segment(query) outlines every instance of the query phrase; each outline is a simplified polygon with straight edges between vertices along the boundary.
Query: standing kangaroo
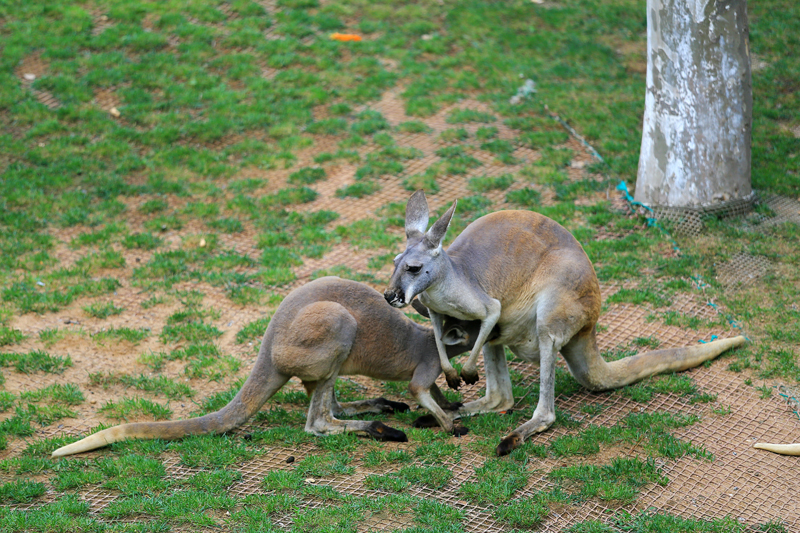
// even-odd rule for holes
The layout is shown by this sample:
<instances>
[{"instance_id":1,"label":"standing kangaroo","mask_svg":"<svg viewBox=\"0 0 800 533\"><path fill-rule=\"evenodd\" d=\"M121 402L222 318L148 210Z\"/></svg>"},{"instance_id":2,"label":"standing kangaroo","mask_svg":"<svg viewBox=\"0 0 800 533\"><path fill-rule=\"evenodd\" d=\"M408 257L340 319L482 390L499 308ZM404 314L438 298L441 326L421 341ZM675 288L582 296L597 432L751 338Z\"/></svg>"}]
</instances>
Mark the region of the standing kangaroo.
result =
<instances>
[{"instance_id":1,"label":"standing kangaroo","mask_svg":"<svg viewBox=\"0 0 800 533\"><path fill-rule=\"evenodd\" d=\"M519 446L532 434L546 430L555 420L554 392L556 353L561 352L570 371L579 383L590 390L599 391L621 387L655 374L692 368L746 341L742 336L690 347L653 351L611 362L604 361L596 344L596 326L602 305L599 284L592 265L581 246L567 230L548 217L529 211L499 211L480 218L468 226L444 252L442 243L456 206L456 202L427 230L429 212L424 193L420 189L407 202L405 228L408 247L394 259L395 268L384 296L391 306L404 308L416 295L429 310L441 363L450 387L460 387L460 377L450 363L442 339L444 319L481 320L479 334L460 375L470 384L477 381L477 357L483 347L487 380L485 397L462 405L457 415L508 410L514 402L503 345L520 358L540 365L540 399L531 419L503 439L496 450L503 456ZM499 327L499 336L488 338L495 327Z\"/></svg>"},{"instance_id":2,"label":"standing kangaroo","mask_svg":"<svg viewBox=\"0 0 800 533\"><path fill-rule=\"evenodd\" d=\"M409 390L421 406L429 410L444 430L461 435L465 428L455 429L451 418L443 409L456 409L459 404L450 404L434 383L441 371L437 345L432 330L408 319L402 311L388 307L379 293L366 285L334 277L324 277L311 282L290 293L277 309L264 335L259 354L252 372L235 398L219 411L194 419L160 422L130 423L106 429L54 451L52 456L57 457L89 451L128 438L153 439L176 439L188 435L222 433L242 425L294 375L300 379L311 397L305 431L322 436L348 431L361 432L380 440L406 442L406 434L377 421L339 420L334 415L408 410L407 404L380 399L338 404L333 389L337 376L357 374L388 381L410 381ZM469 350L479 328L479 322L467 323L453 321L445 326L443 340L451 357Z\"/></svg>"}]
</instances>

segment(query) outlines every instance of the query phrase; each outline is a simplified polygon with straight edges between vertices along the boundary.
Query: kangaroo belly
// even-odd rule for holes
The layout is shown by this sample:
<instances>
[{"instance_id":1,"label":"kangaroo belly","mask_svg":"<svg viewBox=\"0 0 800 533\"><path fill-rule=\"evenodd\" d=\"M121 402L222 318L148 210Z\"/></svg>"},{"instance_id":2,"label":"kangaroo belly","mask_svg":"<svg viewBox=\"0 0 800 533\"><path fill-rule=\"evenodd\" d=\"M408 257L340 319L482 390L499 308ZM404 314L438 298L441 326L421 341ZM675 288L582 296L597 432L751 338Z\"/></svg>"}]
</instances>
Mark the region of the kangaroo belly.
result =
<instances>
[{"instance_id":1,"label":"kangaroo belly","mask_svg":"<svg viewBox=\"0 0 800 533\"><path fill-rule=\"evenodd\" d=\"M508 347L516 356L528 362L533 363L538 365L540 361L538 339L535 340L535 341L529 344L521 345L512 345Z\"/></svg>"},{"instance_id":2,"label":"kangaroo belly","mask_svg":"<svg viewBox=\"0 0 800 533\"><path fill-rule=\"evenodd\" d=\"M339 370L339 375L363 375L377 380L394 381L411 381L415 367L405 364L405 361L397 361L391 358L385 358L378 354L374 354L374 357L370 358L371 363L363 360L357 360L350 358L344 361Z\"/></svg>"}]
</instances>

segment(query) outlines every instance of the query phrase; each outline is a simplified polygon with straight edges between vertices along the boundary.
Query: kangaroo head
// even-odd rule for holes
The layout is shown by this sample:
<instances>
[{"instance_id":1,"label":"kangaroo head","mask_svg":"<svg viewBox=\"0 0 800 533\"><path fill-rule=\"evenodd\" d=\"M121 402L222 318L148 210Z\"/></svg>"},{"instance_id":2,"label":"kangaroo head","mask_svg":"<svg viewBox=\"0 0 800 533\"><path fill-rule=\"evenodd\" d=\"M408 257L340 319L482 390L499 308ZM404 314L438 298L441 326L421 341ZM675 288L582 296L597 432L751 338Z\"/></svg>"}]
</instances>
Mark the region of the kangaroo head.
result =
<instances>
[{"instance_id":1,"label":"kangaroo head","mask_svg":"<svg viewBox=\"0 0 800 533\"><path fill-rule=\"evenodd\" d=\"M456 202L428 229L429 212L427 202L423 191L418 189L407 202L405 226L407 241L406 249L394 259L394 270L384 296L390 305L400 308L406 306L418 294L424 291L440 279L447 261L446 255L442 249L442 243L456 207Z\"/></svg>"},{"instance_id":2,"label":"kangaroo head","mask_svg":"<svg viewBox=\"0 0 800 533\"><path fill-rule=\"evenodd\" d=\"M447 317L443 325L442 339L448 358L452 358L466 352L469 352L473 347L478 336L480 328L480 321L464 321Z\"/></svg>"}]
</instances>

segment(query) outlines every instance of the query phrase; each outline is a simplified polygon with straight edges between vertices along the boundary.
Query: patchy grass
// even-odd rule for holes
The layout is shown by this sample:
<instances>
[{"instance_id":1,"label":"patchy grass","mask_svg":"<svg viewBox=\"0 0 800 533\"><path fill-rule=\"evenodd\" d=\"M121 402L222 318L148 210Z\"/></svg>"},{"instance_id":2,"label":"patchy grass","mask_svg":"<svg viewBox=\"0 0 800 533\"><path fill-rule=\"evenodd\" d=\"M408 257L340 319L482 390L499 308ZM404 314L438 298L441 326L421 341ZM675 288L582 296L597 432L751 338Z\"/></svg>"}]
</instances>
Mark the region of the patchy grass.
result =
<instances>
[{"instance_id":1,"label":"patchy grass","mask_svg":"<svg viewBox=\"0 0 800 533\"><path fill-rule=\"evenodd\" d=\"M170 408L144 398L124 398L118 401L108 401L98 409L98 410L110 419L118 421L131 421L131 419L138 417L148 417L154 420L166 420L170 418L173 412Z\"/></svg>"}]
</instances>

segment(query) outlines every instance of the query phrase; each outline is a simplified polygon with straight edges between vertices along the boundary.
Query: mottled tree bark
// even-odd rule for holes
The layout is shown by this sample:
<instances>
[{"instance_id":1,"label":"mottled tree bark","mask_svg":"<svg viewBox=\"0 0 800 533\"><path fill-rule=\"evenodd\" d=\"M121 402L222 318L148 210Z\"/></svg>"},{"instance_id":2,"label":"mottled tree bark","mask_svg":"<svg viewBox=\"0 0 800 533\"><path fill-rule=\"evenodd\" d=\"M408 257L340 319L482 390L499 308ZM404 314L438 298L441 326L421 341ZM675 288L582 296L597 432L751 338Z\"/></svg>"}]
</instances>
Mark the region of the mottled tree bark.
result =
<instances>
[{"instance_id":1,"label":"mottled tree bark","mask_svg":"<svg viewBox=\"0 0 800 533\"><path fill-rule=\"evenodd\" d=\"M647 0L648 56L644 121L635 199L649 205L659 206L700 207L751 196L750 166L751 154L752 94L746 0Z\"/></svg>"}]
</instances>

